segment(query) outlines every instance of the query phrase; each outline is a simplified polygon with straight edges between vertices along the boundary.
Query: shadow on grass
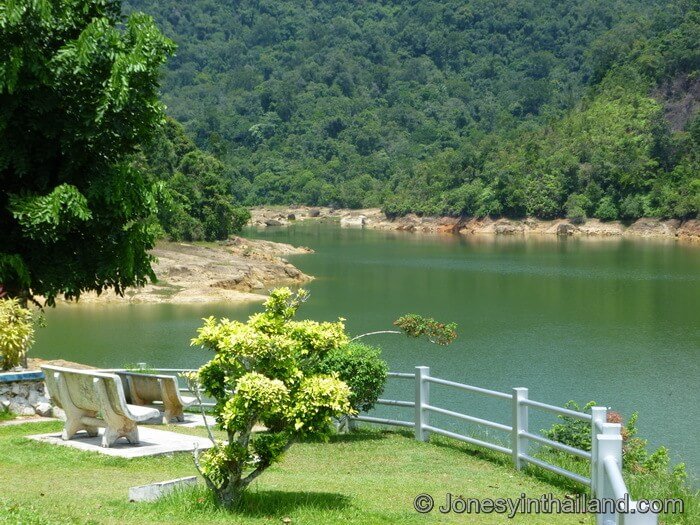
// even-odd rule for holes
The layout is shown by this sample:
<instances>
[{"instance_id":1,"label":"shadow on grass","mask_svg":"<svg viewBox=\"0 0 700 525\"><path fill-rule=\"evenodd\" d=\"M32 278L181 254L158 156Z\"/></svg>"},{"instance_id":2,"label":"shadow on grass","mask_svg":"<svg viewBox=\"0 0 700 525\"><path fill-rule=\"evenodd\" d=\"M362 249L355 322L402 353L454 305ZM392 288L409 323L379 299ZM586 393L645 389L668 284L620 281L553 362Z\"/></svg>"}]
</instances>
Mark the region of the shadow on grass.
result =
<instances>
[{"instance_id":1,"label":"shadow on grass","mask_svg":"<svg viewBox=\"0 0 700 525\"><path fill-rule=\"evenodd\" d=\"M430 440L430 444L439 448L452 450L467 454L472 457L479 459L488 461L499 465L506 466L512 465L512 461L510 456L473 445L440 436L431 436Z\"/></svg>"},{"instance_id":2,"label":"shadow on grass","mask_svg":"<svg viewBox=\"0 0 700 525\"><path fill-rule=\"evenodd\" d=\"M440 436L431 436L430 444L440 448L453 450L468 454L469 456L505 467L514 469L511 456ZM527 465L523 471L533 478L573 493L584 493L588 491L588 487L562 476L533 465ZM574 458L568 458L566 454L543 454L540 450L535 448L532 454L553 464L581 474L586 475L581 469L580 462Z\"/></svg>"},{"instance_id":3,"label":"shadow on grass","mask_svg":"<svg viewBox=\"0 0 700 525\"><path fill-rule=\"evenodd\" d=\"M348 433L334 434L330 436L328 443L330 444L339 443L349 443L371 441L381 441L392 435L396 435L397 431L385 430L376 430L358 429ZM301 443L319 443L324 441L321 439L314 439L312 438L299 441Z\"/></svg>"},{"instance_id":4,"label":"shadow on grass","mask_svg":"<svg viewBox=\"0 0 700 525\"><path fill-rule=\"evenodd\" d=\"M231 523L236 523L235 516L242 518L281 518L305 509L315 511L335 511L344 509L350 505L351 498L345 495L336 493L307 491L259 490L252 488L245 492L240 502L230 509L218 505L214 494L201 483L193 487L184 487L164 496L154 503L146 504L151 511L159 515L171 513L176 509L176 514L181 517L189 516L198 523L203 521L203 515L212 518L216 516L232 519Z\"/></svg>"},{"instance_id":5,"label":"shadow on grass","mask_svg":"<svg viewBox=\"0 0 700 525\"><path fill-rule=\"evenodd\" d=\"M242 500L232 511L237 514L250 517L283 516L292 513L299 508L310 508L316 510L339 510L348 507L350 503L350 498L344 494L321 492L282 491L274 490L262 490L260 491L250 491L245 494Z\"/></svg>"}]
</instances>

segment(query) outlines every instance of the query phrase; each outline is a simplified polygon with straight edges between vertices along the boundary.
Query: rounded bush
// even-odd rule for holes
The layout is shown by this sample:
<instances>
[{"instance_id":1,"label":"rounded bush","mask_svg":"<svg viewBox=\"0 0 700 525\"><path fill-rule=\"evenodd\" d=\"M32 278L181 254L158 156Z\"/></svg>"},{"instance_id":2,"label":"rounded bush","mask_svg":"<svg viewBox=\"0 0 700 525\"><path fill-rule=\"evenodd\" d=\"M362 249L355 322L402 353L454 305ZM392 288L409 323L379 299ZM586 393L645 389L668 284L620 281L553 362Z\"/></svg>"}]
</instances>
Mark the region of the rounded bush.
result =
<instances>
[{"instance_id":1,"label":"rounded bush","mask_svg":"<svg viewBox=\"0 0 700 525\"><path fill-rule=\"evenodd\" d=\"M386 362L380 358L380 349L362 344L352 343L345 346L329 351L316 366L314 372L320 374L330 374L334 372L338 374L339 378L349 386L351 391L350 402L354 410L365 411L371 410L384 389L388 370Z\"/></svg>"}]
</instances>

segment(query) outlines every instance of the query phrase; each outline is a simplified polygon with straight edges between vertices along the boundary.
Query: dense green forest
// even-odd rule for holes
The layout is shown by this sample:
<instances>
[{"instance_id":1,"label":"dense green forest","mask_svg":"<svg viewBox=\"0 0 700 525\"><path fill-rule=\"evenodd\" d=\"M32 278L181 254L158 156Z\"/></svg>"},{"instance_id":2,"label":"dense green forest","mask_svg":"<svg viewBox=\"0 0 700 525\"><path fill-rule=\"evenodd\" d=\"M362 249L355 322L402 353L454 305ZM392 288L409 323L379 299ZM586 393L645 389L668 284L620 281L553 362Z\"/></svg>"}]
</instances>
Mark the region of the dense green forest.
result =
<instances>
[{"instance_id":1,"label":"dense green forest","mask_svg":"<svg viewBox=\"0 0 700 525\"><path fill-rule=\"evenodd\" d=\"M700 93L700 3L696 1L615 0L423 1L217 1L129 0L125 10L139 9L153 15L163 31L180 45L164 73L163 98L170 112L204 153L189 153L191 168L159 170L183 196L179 213L195 208L196 194L184 188L195 172L213 174L238 202L248 205L268 203L301 203L350 207L381 206L390 216L413 212L429 214L557 217L566 215L578 221L593 216L608 220L650 216L687 218L697 216L700 197L700 123L697 110ZM198 217L199 226L176 220L185 229L212 232L217 205L208 205L208 218Z\"/></svg>"},{"instance_id":2,"label":"dense green forest","mask_svg":"<svg viewBox=\"0 0 700 525\"><path fill-rule=\"evenodd\" d=\"M158 191L157 222L162 229L161 234L175 240L185 240L189 241L226 239L230 235L239 231L250 218L250 213L236 202L235 194L234 172L217 158L198 148L186 134L182 126L170 117L165 123L132 159L134 165L149 174Z\"/></svg>"}]
</instances>

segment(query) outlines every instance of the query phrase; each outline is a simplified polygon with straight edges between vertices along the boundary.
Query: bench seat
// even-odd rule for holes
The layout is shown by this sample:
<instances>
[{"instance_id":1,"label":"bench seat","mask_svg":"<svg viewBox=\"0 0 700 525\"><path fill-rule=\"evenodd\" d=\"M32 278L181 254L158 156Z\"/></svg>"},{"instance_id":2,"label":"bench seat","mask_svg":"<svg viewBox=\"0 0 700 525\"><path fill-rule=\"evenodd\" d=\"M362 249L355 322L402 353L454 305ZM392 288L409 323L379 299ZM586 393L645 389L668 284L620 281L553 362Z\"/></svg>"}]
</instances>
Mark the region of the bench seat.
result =
<instances>
[{"instance_id":1,"label":"bench seat","mask_svg":"<svg viewBox=\"0 0 700 525\"><path fill-rule=\"evenodd\" d=\"M160 420L160 411L157 407L151 406L144 406L128 404L126 406L136 422L144 422L152 419L159 418Z\"/></svg>"},{"instance_id":2,"label":"bench seat","mask_svg":"<svg viewBox=\"0 0 700 525\"><path fill-rule=\"evenodd\" d=\"M162 409L163 413L163 423L168 424L174 419L178 421L184 421L184 410L196 402L196 397L182 396L179 391L177 377L168 375L151 374L135 371L119 371L115 373L122 379L127 397L127 401L133 405L145 406Z\"/></svg>"},{"instance_id":3,"label":"bench seat","mask_svg":"<svg viewBox=\"0 0 700 525\"><path fill-rule=\"evenodd\" d=\"M127 403L121 379L118 375L86 370L79 370L47 365L41 367L44 372L47 389L55 405L63 409L67 416L61 438L68 441L83 429L90 436L98 436L98 427L104 427L101 445L108 448L123 436L132 444L138 444L139 440L137 423L160 417L160 412L156 409Z\"/></svg>"}]
</instances>

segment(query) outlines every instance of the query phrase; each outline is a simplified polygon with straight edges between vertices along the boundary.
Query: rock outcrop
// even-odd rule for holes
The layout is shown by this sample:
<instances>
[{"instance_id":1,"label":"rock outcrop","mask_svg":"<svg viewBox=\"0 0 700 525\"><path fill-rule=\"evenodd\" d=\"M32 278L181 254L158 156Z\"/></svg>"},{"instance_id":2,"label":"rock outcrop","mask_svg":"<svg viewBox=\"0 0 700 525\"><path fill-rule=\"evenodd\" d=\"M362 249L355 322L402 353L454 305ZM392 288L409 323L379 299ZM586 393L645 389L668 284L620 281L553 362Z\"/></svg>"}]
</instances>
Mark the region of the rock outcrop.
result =
<instances>
[{"instance_id":1,"label":"rock outcrop","mask_svg":"<svg viewBox=\"0 0 700 525\"><path fill-rule=\"evenodd\" d=\"M274 242L234 237L218 245L208 246L184 243L164 242L157 245L152 253L157 259L153 267L159 281L140 288L127 289L123 298L111 292L106 292L99 296L95 294L83 294L78 303L202 303L207 302L265 300L265 289L275 286L289 284L301 284L312 279L282 257L286 255L308 253L312 250Z\"/></svg>"},{"instance_id":2,"label":"rock outcrop","mask_svg":"<svg viewBox=\"0 0 700 525\"><path fill-rule=\"evenodd\" d=\"M462 235L502 235L506 236L551 235L589 237L618 237L622 236L677 239L685 241L700 241L700 220L695 219L683 221L642 218L629 225L617 221L605 222L595 219L588 219L579 224L574 224L566 219L543 220L532 218L519 220L482 218L428 217L411 214L389 220L379 209L341 210L323 207L313 207L298 206L287 209L259 207L251 210L252 217L251 224L256 227L287 226L292 223L287 217L293 214L297 222L311 219L325 221L339 221L342 227L360 227L371 229L434 233L458 233Z\"/></svg>"}]
</instances>

